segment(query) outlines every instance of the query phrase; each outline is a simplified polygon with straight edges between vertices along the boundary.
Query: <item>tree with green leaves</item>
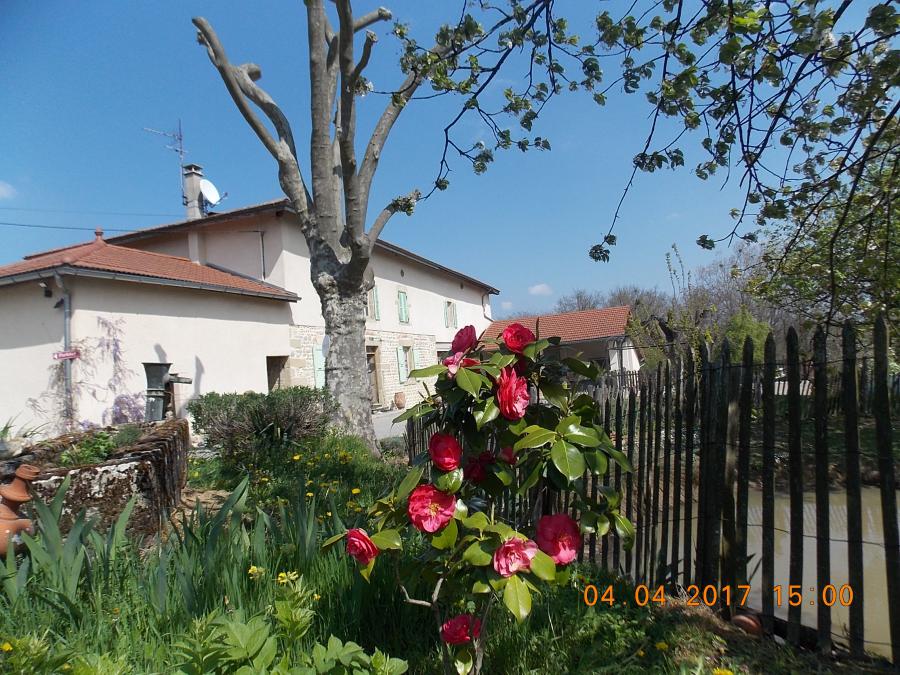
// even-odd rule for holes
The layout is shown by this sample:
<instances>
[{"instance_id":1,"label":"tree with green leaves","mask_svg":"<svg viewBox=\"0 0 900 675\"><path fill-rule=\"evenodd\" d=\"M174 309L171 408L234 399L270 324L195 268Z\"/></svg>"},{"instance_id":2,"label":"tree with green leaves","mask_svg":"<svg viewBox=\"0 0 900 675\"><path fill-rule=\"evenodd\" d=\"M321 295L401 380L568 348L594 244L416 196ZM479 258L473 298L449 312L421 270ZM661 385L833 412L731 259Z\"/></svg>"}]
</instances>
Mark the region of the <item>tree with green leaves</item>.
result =
<instances>
[{"instance_id":1,"label":"tree with green leaves","mask_svg":"<svg viewBox=\"0 0 900 675\"><path fill-rule=\"evenodd\" d=\"M624 4L622 17L604 8L580 36L571 30L558 0L462 0L448 9L448 20L424 46L404 23L395 23L392 32L402 45L397 88L384 92L385 106L369 137L358 144L356 118L358 98L373 89L364 74L379 37L372 28L393 18L385 7L357 15L348 0L334 0L332 12L323 0L305 0L312 133L305 162L286 115L259 83L263 71L254 63L234 65L208 20L194 18L200 39L242 116L275 160L281 186L296 213L310 253L312 282L319 296L330 346L325 363L326 381L349 428L374 444L365 361L365 297L374 280L370 263L374 244L395 213L411 215L418 201L449 187L450 162L456 157L483 174L499 149L548 150L551 143L535 129L544 106L563 91L587 91L601 106L612 93L644 91L652 110L650 132L634 163L634 172L681 166L686 161L679 143L694 135L707 157L695 170L704 179L721 170L739 169L745 190L744 205L733 212L736 222L727 237L756 238L755 232L741 229L750 215L761 225L784 222L800 230L816 219L838 190L846 189L848 207L836 222L836 242L848 226L848 212L859 197L860 168L883 159L877 141L900 110L896 89L900 54L893 46L900 20L892 3L877 3L862 16L850 10L851 0L835 4L793 0L759 2L663 0ZM397 120L418 99L457 95L461 103L443 129L443 149L431 183L402 192L370 217L369 192L383 149ZM469 142L457 131L463 118L479 119L490 132L491 143ZM525 77L500 91L499 72L514 60L525 61ZM596 260L607 260L616 238L611 229L589 253ZM681 127L670 140L658 141L664 117L680 121ZM711 248L716 240L705 234L697 242ZM601 61L612 63L613 78L605 76ZM492 94L501 94L503 103L494 107Z\"/></svg>"}]
</instances>

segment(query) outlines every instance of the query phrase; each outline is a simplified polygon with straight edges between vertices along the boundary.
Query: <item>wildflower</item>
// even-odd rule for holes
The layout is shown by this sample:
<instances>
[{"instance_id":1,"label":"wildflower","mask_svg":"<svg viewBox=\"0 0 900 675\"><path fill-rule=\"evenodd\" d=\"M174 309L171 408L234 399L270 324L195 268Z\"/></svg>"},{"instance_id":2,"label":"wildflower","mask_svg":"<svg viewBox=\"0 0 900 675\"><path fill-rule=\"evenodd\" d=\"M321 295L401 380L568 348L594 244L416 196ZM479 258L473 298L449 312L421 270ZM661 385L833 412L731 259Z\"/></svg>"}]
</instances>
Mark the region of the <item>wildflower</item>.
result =
<instances>
[{"instance_id":1,"label":"wildflower","mask_svg":"<svg viewBox=\"0 0 900 675\"><path fill-rule=\"evenodd\" d=\"M314 496L312 492L307 492L306 495L308 497L312 497Z\"/></svg>"},{"instance_id":2,"label":"wildflower","mask_svg":"<svg viewBox=\"0 0 900 675\"><path fill-rule=\"evenodd\" d=\"M332 516L332 512L331 511L327 511L326 514L326 516L330 517Z\"/></svg>"},{"instance_id":3,"label":"wildflower","mask_svg":"<svg viewBox=\"0 0 900 675\"><path fill-rule=\"evenodd\" d=\"M324 458L328 459L330 456L330 454L329 453L325 453Z\"/></svg>"},{"instance_id":4,"label":"wildflower","mask_svg":"<svg viewBox=\"0 0 900 675\"><path fill-rule=\"evenodd\" d=\"M280 572L277 577L277 582L282 585L291 582L295 581L299 578L299 574L295 571L291 571L287 572Z\"/></svg>"},{"instance_id":5,"label":"wildflower","mask_svg":"<svg viewBox=\"0 0 900 675\"><path fill-rule=\"evenodd\" d=\"M248 569L248 575L254 580L256 580L263 576L266 569L253 565Z\"/></svg>"},{"instance_id":6,"label":"wildflower","mask_svg":"<svg viewBox=\"0 0 900 675\"><path fill-rule=\"evenodd\" d=\"M120 609L119 607L115 607L112 609L112 613L117 616L120 614Z\"/></svg>"},{"instance_id":7,"label":"wildflower","mask_svg":"<svg viewBox=\"0 0 900 675\"><path fill-rule=\"evenodd\" d=\"M301 455L299 454L294 454L292 458L293 461L298 461L301 459Z\"/></svg>"},{"instance_id":8,"label":"wildflower","mask_svg":"<svg viewBox=\"0 0 900 675\"><path fill-rule=\"evenodd\" d=\"M734 675L733 671L729 669L725 668L715 668L712 672L713 675Z\"/></svg>"},{"instance_id":9,"label":"wildflower","mask_svg":"<svg viewBox=\"0 0 900 675\"><path fill-rule=\"evenodd\" d=\"M314 601L318 602L321 598L321 595L317 593L316 592L313 596Z\"/></svg>"},{"instance_id":10,"label":"wildflower","mask_svg":"<svg viewBox=\"0 0 900 675\"><path fill-rule=\"evenodd\" d=\"M260 478L261 483L262 482L268 482L269 480L269 478L265 476L264 476Z\"/></svg>"},{"instance_id":11,"label":"wildflower","mask_svg":"<svg viewBox=\"0 0 900 675\"><path fill-rule=\"evenodd\" d=\"M668 650L668 645L665 641L660 641L655 644L655 648L660 651L664 651Z\"/></svg>"},{"instance_id":12,"label":"wildflower","mask_svg":"<svg viewBox=\"0 0 900 675\"><path fill-rule=\"evenodd\" d=\"M8 642L4 642L0 648L4 652L9 652L13 650L13 647L10 642L6 641Z\"/></svg>"},{"instance_id":13,"label":"wildflower","mask_svg":"<svg viewBox=\"0 0 900 675\"><path fill-rule=\"evenodd\" d=\"M314 484L312 483L314 482L310 479L308 479L305 484L307 486Z\"/></svg>"},{"instance_id":14,"label":"wildflower","mask_svg":"<svg viewBox=\"0 0 900 675\"><path fill-rule=\"evenodd\" d=\"M642 650L638 650L636 653L638 657L642 658L646 655L645 654L644 650L640 649Z\"/></svg>"}]
</instances>

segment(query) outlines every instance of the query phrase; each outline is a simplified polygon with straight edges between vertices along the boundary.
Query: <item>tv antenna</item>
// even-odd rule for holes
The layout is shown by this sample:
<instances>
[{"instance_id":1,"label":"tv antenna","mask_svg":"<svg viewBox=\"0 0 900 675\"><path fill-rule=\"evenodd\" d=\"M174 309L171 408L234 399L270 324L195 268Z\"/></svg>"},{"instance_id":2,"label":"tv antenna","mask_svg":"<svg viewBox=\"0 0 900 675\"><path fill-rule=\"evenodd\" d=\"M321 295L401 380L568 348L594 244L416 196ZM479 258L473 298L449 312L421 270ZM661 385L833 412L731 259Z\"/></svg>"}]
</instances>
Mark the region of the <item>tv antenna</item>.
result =
<instances>
[{"instance_id":1,"label":"tv antenna","mask_svg":"<svg viewBox=\"0 0 900 675\"><path fill-rule=\"evenodd\" d=\"M176 130L171 132L144 127L144 131L166 137L172 141L166 145L167 149L177 153L179 161L178 173L179 189L181 191L183 201L185 199L182 174L182 168L184 165L184 158L187 152L184 148L181 119L179 118Z\"/></svg>"}]
</instances>

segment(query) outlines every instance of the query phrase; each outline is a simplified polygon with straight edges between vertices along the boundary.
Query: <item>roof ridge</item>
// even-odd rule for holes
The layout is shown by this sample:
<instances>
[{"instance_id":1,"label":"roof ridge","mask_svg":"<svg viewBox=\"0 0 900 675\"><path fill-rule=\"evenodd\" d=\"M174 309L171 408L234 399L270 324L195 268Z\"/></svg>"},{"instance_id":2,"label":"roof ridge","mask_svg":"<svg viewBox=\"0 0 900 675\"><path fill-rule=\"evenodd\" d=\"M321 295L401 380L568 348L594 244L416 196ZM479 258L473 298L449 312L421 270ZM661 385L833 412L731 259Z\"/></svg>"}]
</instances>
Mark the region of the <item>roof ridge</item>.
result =
<instances>
[{"instance_id":1,"label":"roof ridge","mask_svg":"<svg viewBox=\"0 0 900 675\"><path fill-rule=\"evenodd\" d=\"M574 314L578 314L590 312L600 312L621 309L626 309L631 310L631 305L615 305L615 306L596 308L592 308L580 310L573 310L565 312L553 312L514 317L505 319L495 319L494 322L509 321L511 322L549 317L564 316Z\"/></svg>"}]
</instances>

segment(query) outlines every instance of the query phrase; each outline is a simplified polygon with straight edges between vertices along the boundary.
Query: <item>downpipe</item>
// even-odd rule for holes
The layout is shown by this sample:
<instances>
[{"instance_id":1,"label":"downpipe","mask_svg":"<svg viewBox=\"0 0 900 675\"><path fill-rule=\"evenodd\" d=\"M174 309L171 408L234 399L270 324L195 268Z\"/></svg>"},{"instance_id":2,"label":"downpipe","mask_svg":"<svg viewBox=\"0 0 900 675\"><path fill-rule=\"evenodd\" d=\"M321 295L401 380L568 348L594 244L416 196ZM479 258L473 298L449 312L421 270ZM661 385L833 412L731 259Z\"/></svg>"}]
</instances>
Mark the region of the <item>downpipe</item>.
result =
<instances>
[{"instance_id":1,"label":"downpipe","mask_svg":"<svg viewBox=\"0 0 900 675\"><path fill-rule=\"evenodd\" d=\"M71 295L60 274L54 273L54 280L62 295L61 301L64 318L64 351L71 351ZM74 414L73 395L72 359L65 359L63 364L64 368L65 393L64 400L65 417L68 428L72 427Z\"/></svg>"}]
</instances>

